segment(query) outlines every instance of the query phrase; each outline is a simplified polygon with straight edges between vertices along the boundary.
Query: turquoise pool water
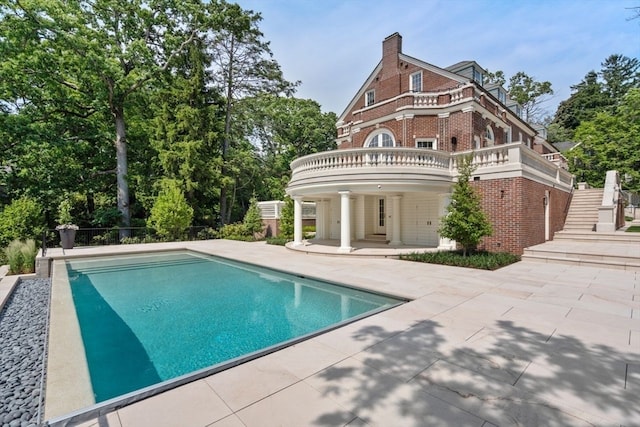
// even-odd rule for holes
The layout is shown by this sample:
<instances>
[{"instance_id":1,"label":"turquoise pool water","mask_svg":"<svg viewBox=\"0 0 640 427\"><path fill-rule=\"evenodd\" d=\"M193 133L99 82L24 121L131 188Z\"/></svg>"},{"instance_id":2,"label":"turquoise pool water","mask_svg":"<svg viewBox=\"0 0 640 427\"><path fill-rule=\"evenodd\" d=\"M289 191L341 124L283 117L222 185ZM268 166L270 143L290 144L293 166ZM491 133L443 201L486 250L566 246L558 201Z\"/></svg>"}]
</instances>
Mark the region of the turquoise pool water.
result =
<instances>
[{"instance_id":1,"label":"turquoise pool water","mask_svg":"<svg viewBox=\"0 0 640 427\"><path fill-rule=\"evenodd\" d=\"M116 258L88 259L66 261L70 284L83 340L96 402L101 402L155 384L215 365L310 334L331 326L403 302L396 299L209 256L187 252Z\"/></svg>"}]
</instances>

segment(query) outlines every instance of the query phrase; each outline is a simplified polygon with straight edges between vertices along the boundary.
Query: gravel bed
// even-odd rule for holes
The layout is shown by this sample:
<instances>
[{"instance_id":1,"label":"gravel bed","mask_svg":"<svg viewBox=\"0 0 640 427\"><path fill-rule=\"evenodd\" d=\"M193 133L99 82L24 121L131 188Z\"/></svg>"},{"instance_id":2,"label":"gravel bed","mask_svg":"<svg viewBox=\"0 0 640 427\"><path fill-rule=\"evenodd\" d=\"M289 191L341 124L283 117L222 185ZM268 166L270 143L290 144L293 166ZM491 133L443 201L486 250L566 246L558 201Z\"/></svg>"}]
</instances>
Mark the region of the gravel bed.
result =
<instances>
[{"instance_id":1,"label":"gravel bed","mask_svg":"<svg viewBox=\"0 0 640 427\"><path fill-rule=\"evenodd\" d=\"M0 315L0 427L38 427L40 420L41 401L44 397L44 370L47 333L50 286L49 278L20 280L6 304Z\"/></svg>"}]
</instances>

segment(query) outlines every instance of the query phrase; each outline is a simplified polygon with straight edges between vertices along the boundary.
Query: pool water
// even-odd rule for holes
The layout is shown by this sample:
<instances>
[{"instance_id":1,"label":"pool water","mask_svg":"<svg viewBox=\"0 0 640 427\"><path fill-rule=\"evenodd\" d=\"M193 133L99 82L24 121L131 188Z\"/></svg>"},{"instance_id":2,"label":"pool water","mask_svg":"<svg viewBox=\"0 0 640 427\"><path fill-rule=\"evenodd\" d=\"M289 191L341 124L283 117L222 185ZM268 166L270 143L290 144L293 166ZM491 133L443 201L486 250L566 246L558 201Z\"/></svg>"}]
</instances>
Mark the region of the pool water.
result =
<instances>
[{"instance_id":1,"label":"pool water","mask_svg":"<svg viewBox=\"0 0 640 427\"><path fill-rule=\"evenodd\" d=\"M393 298L295 276L241 263L189 252L180 252L115 258L68 260L66 265L96 401L99 402L271 347L403 302Z\"/></svg>"}]
</instances>

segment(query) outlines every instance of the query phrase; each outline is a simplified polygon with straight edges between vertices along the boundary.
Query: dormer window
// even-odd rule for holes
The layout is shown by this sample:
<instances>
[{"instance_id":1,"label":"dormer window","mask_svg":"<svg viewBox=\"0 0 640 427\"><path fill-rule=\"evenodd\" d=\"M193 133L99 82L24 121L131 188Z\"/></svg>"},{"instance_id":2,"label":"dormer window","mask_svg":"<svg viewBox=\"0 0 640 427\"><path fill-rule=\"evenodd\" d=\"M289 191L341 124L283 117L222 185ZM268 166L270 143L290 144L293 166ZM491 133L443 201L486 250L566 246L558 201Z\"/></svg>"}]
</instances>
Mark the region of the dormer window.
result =
<instances>
[{"instance_id":1,"label":"dormer window","mask_svg":"<svg viewBox=\"0 0 640 427\"><path fill-rule=\"evenodd\" d=\"M365 99L365 106L370 106L374 104L375 102L375 90L370 90L366 92Z\"/></svg>"},{"instance_id":2,"label":"dormer window","mask_svg":"<svg viewBox=\"0 0 640 427\"><path fill-rule=\"evenodd\" d=\"M506 98L507 100L506 93L506 92L502 90L498 90L498 98L501 103L506 104Z\"/></svg>"},{"instance_id":3,"label":"dormer window","mask_svg":"<svg viewBox=\"0 0 640 427\"><path fill-rule=\"evenodd\" d=\"M473 80L480 84L482 87L483 83L483 75L481 72L481 71L474 67L473 70Z\"/></svg>"},{"instance_id":4,"label":"dormer window","mask_svg":"<svg viewBox=\"0 0 640 427\"><path fill-rule=\"evenodd\" d=\"M413 92L422 92L422 72L420 71L415 73L411 74L410 79L410 91Z\"/></svg>"}]
</instances>

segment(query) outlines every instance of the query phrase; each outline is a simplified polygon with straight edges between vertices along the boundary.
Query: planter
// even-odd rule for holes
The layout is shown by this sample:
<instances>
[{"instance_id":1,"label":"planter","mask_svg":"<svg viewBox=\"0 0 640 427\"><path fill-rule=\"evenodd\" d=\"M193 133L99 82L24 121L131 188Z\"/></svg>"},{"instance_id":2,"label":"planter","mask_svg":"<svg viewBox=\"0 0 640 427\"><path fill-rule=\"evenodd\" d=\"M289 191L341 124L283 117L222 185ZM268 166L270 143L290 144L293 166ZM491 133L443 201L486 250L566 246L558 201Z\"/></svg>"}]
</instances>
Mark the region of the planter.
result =
<instances>
[{"instance_id":1,"label":"planter","mask_svg":"<svg viewBox=\"0 0 640 427\"><path fill-rule=\"evenodd\" d=\"M67 228L69 229L61 229L59 230L61 242L61 245L63 249L73 249L75 240L76 230L72 228Z\"/></svg>"}]
</instances>

